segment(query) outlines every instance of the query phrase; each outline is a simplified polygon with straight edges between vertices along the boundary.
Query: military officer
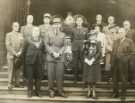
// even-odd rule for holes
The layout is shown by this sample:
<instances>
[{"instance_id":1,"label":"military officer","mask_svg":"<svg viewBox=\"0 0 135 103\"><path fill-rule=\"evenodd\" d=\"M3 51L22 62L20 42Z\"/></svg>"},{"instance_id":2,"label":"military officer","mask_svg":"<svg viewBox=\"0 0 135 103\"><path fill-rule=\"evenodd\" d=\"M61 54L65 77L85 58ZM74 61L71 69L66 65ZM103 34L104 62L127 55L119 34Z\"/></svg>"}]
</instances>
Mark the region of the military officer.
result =
<instances>
[{"instance_id":1,"label":"military officer","mask_svg":"<svg viewBox=\"0 0 135 103\"><path fill-rule=\"evenodd\" d=\"M118 85L120 79L122 83L121 88L121 92L120 94L123 100L125 98L127 85L128 79L128 70L130 57L134 51L134 45L132 40L127 38L126 36L126 32L124 28L120 28L119 31L119 39L114 42L113 50L112 55L112 71L113 87L113 93L112 97L118 97L119 95L119 89L120 87Z\"/></svg>"},{"instance_id":2,"label":"military officer","mask_svg":"<svg viewBox=\"0 0 135 103\"><path fill-rule=\"evenodd\" d=\"M49 91L49 95L52 99L55 95L54 85L55 79L56 81L57 87L57 91L60 96L65 97L65 94L63 89L63 85L64 77L63 79L64 73L64 54L63 56L64 50L64 41L65 35L62 31L61 33L61 28L62 22L61 17L57 16L54 16L53 21L53 26L52 24L53 29L53 33L48 35L46 43L47 52L47 56L46 61L47 59L48 75L48 81Z\"/></svg>"},{"instance_id":3,"label":"military officer","mask_svg":"<svg viewBox=\"0 0 135 103\"><path fill-rule=\"evenodd\" d=\"M112 56L111 55L114 41L115 41L118 35L117 36L118 28L118 27L115 23L115 17L111 16L109 16L108 19L108 25L104 27L103 32L104 30L105 36L105 42L106 40L105 47L105 69L107 76L107 81L108 81L112 80L110 79L111 77L110 78L111 74L111 61L110 63L111 59Z\"/></svg>"},{"instance_id":4,"label":"military officer","mask_svg":"<svg viewBox=\"0 0 135 103\"><path fill-rule=\"evenodd\" d=\"M126 33L127 38L131 39L132 40L133 40L135 46L135 30L131 28L131 24L129 20L125 20L123 23L123 26L126 31L127 35ZM134 83L135 79L135 69L134 71L135 63L135 55L132 55L131 58L130 62L129 75L130 73L129 77L129 81L132 83Z\"/></svg>"},{"instance_id":5,"label":"military officer","mask_svg":"<svg viewBox=\"0 0 135 103\"><path fill-rule=\"evenodd\" d=\"M29 41L30 43L31 39L32 31L34 26L33 23L33 19L34 19L32 15L28 15L26 19L26 25L22 26L21 29L21 33L23 34L24 38L25 41Z\"/></svg>"},{"instance_id":6,"label":"military officer","mask_svg":"<svg viewBox=\"0 0 135 103\"><path fill-rule=\"evenodd\" d=\"M82 67L83 63L82 55L83 53L83 41L86 39L88 31L88 28L84 27L85 20L84 16L80 15L76 15L75 18L75 25L76 25L73 29L73 38L72 45L73 59L73 64L74 76L75 76L74 80L75 84L78 80L79 78L79 73L82 69L83 65Z\"/></svg>"},{"instance_id":7,"label":"military officer","mask_svg":"<svg viewBox=\"0 0 135 103\"><path fill-rule=\"evenodd\" d=\"M42 39L44 43L45 44L46 44L47 38L48 35L52 34L52 27L51 23L52 17L50 13L45 13L43 16L43 22L45 23L39 26ZM46 53L44 53L43 57L44 55L44 75L46 79L46 72L47 68L46 59Z\"/></svg>"},{"instance_id":8,"label":"military officer","mask_svg":"<svg viewBox=\"0 0 135 103\"><path fill-rule=\"evenodd\" d=\"M20 32L19 34L19 23L17 22L13 22L12 27L12 31L6 35L6 42L7 54L8 70L8 88L11 89L12 89L13 85L13 80L15 77L15 82L18 86L19 84L19 79L21 78L19 78L21 70L20 69L21 65L20 67L22 61L20 61L22 52L23 51L23 47L24 41L23 36Z\"/></svg>"}]
</instances>

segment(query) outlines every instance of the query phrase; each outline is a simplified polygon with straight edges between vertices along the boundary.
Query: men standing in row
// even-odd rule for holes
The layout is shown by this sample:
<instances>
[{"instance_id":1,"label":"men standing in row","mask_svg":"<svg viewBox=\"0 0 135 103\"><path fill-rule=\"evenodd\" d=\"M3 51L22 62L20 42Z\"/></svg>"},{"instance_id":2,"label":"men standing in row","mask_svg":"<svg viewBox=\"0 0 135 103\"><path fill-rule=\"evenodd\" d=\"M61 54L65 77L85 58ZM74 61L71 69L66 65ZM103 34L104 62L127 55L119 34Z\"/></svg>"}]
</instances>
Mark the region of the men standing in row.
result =
<instances>
[{"instance_id":1,"label":"men standing in row","mask_svg":"<svg viewBox=\"0 0 135 103\"><path fill-rule=\"evenodd\" d=\"M54 83L56 80L57 90L58 94L63 97L65 97L65 94L63 89L64 69L64 54L63 56L64 50L64 42L65 34L59 29L61 29L62 21L60 17L58 16L54 16L53 21L52 29L53 28L52 34L49 34L47 37L46 45L47 51L47 58L46 56L48 71L48 80L49 92L49 96L53 98L54 97L56 92L55 93L54 87Z\"/></svg>"},{"instance_id":2,"label":"men standing in row","mask_svg":"<svg viewBox=\"0 0 135 103\"><path fill-rule=\"evenodd\" d=\"M129 62L132 54L134 51L134 46L133 41L127 38L126 35L126 30L124 28L120 28L119 31L119 39L115 41L113 48L112 57L112 71L113 87L113 93L112 97L118 97L119 95L119 88L118 84L120 79L122 81L121 90L121 94L120 94L123 99L125 98L128 79Z\"/></svg>"},{"instance_id":3,"label":"men standing in row","mask_svg":"<svg viewBox=\"0 0 135 103\"><path fill-rule=\"evenodd\" d=\"M23 47L24 44L23 35L17 31L19 31L19 23L17 22L13 22L12 27L12 32L11 32L6 35L6 42L7 54L8 70L8 89L11 90L13 86L13 79L15 79L15 82L18 87L19 83L19 79L21 78L19 78L21 70L20 69L22 61L20 61L21 53L22 55Z\"/></svg>"}]
</instances>

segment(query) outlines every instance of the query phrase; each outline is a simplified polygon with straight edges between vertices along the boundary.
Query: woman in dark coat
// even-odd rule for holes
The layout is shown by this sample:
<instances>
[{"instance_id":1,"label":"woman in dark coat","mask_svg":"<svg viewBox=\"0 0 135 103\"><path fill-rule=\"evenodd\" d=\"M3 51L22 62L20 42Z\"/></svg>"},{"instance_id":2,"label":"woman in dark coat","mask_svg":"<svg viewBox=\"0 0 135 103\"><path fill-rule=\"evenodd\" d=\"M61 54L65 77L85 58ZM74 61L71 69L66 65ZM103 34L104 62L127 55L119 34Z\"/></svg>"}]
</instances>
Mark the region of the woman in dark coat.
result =
<instances>
[{"instance_id":1,"label":"woman in dark coat","mask_svg":"<svg viewBox=\"0 0 135 103\"><path fill-rule=\"evenodd\" d=\"M35 87L35 92L37 96L41 96L40 93L40 82L42 78L43 74L42 74L43 72L42 67L43 61L42 57L44 56L42 56L44 49L43 51L44 47L44 46L40 38L40 34L39 29L38 27L34 27L33 30L31 38L31 42L27 42L25 48L25 67L24 74L27 81L28 91L28 97L31 97L33 94L33 84Z\"/></svg>"},{"instance_id":2,"label":"woman in dark coat","mask_svg":"<svg viewBox=\"0 0 135 103\"><path fill-rule=\"evenodd\" d=\"M91 34L91 35L88 40L85 44L85 48L86 47L84 51L84 63L83 68L84 70L83 75L83 79L85 83L87 83L88 88L88 92L87 96L89 97L93 96L91 97L96 98L95 87L96 82L100 81L101 77L100 61L101 53L101 41L100 43L97 39L97 34Z\"/></svg>"}]
</instances>

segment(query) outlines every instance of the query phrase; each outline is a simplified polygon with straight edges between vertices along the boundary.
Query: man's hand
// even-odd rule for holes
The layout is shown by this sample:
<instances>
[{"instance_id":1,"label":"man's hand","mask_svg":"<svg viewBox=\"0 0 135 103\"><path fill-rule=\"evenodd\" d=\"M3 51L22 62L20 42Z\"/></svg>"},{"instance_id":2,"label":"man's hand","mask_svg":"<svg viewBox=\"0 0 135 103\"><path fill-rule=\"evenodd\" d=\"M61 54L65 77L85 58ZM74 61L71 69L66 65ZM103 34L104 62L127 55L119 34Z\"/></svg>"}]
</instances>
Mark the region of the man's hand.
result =
<instances>
[{"instance_id":1,"label":"man's hand","mask_svg":"<svg viewBox=\"0 0 135 103\"><path fill-rule=\"evenodd\" d=\"M53 52L53 56L56 58L57 58L61 55L59 53Z\"/></svg>"},{"instance_id":2,"label":"man's hand","mask_svg":"<svg viewBox=\"0 0 135 103\"><path fill-rule=\"evenodd\" d=\"M19 53L16 53L16 57L19 57L21 54L21 52L17 52Z\"/></svg>"}]
</instances>

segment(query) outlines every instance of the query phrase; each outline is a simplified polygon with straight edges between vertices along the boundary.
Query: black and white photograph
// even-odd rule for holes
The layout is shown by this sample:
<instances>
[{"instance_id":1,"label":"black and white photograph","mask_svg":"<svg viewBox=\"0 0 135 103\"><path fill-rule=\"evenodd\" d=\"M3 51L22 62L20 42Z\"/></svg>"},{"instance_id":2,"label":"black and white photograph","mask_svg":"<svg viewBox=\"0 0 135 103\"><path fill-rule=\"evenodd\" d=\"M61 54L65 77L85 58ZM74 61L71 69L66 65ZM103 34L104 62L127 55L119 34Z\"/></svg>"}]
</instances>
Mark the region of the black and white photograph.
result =
<instances>
[{"instance_id":1,"label":"black and white photograph","mask_svg":"<svg viewBox=\"0 0 135 103\"><path fill-rule=\"evenodd\" d=\"M0 0L0 103L135 103L135 0Z\"/></svg>"}]
</instances>

